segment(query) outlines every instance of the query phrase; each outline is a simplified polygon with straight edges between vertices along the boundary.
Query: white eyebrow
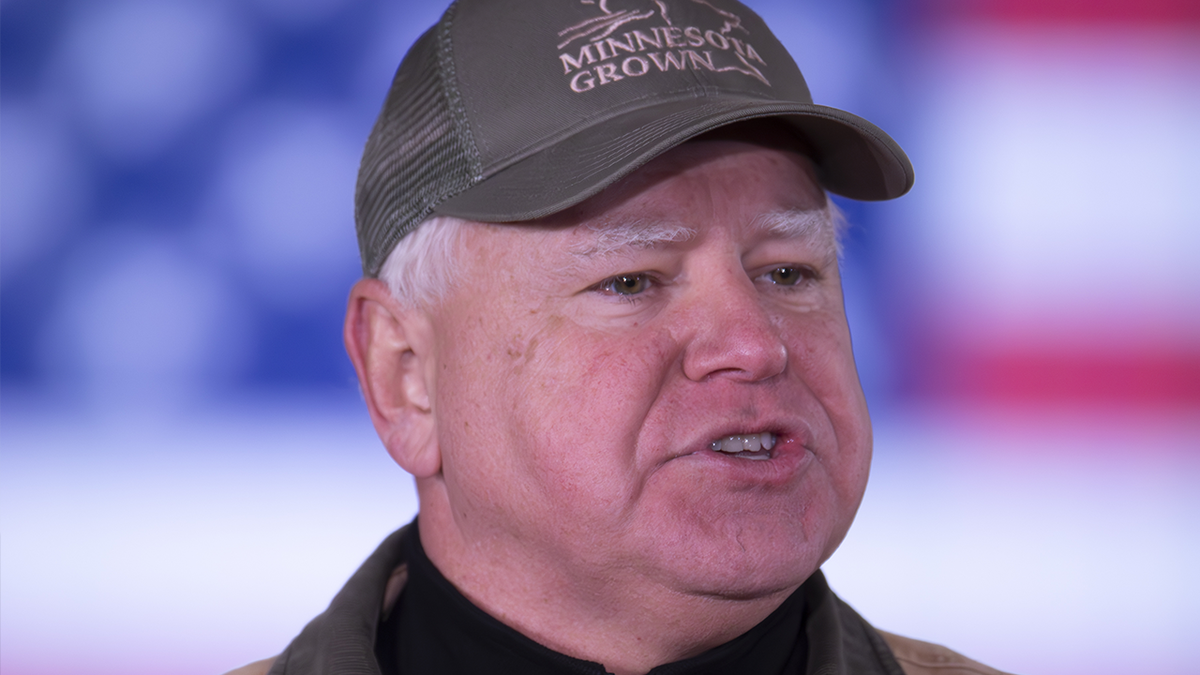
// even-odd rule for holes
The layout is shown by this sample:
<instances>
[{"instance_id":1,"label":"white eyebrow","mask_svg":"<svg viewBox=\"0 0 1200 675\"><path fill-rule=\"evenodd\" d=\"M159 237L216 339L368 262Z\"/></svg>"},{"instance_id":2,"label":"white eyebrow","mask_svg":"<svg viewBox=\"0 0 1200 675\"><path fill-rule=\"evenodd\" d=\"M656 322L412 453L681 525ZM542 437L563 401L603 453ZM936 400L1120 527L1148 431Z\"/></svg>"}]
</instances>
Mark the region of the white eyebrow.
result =
<instances>
[{"instance_id":1,"label":"white eyebrow","mask_svg":"<svg viewBox=\"0 0 1200 675\"><path fill-rule=\"evenodd\" d=\"M810 237L830 231L833 224L827 209L813 210L804 210L794 209L782 211L763 213L756 217L752 223L752 228L760 232L791 238Z\"/></svg>"},{"instance_id":2,"label":"white eyebrow","mask_svg":"<svg viewBox=\"0 0 1200 675\"><path fill-rule=\"evenodd\" d=\"M751 226L757 231L788 238L828 238L835 242L838 254L841 255L841 236L846 227L845 217L832 201L828 201L824 208L811 210L792 209L761 214L754 219Z\"/></svg>"},{"instance_id":3,"label":"white eyebrow","mask_svg":"<svg viewBox=\"0 0 1200 675\"><path fill-rule=\"evenodd\" d=\"M688 241L697 235L697 231L682 224L643 219L635 219L614 223L587 224L586 230L594 236L587 240L573 245L568 250L573 254L580 257L604 256L625 248L646 249L665 243ZM811 210L791 209L760 214L751 222L751 227L757 231L787 238L815 238L829 237L835 242L839 256L841 252L841 235L846 226L845 218L835 204L828 202L824 208Z\"/></svg>"},{"instance_id":4,"label":"white eyebrow","mask_svg":"<svg viewBox=\"0 0 1200 675\"><path fill-rule=\"evenodd\" d=\"M577 256L584 257L604 256L625 248L648 249L664 243L687 241L696 235L696 230L681 224L649 220L637 219L610 224L587 225L586 229L594 236L569 248L570 252Z\"/></svg>"}]
</instances>

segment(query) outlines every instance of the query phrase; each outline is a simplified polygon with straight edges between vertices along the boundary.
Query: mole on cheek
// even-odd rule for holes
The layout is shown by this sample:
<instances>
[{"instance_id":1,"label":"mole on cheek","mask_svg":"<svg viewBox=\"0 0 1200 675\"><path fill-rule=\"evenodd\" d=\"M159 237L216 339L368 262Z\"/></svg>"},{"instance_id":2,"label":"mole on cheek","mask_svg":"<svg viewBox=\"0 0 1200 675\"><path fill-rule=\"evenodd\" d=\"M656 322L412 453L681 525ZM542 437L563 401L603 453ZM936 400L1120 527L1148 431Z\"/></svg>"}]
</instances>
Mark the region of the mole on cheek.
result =
<instances>
[{"instance_id":1,"label":"mole on cheek","mask_svg":"<svg viewBox=\"0 0 1200 675\"><path fill-rule=\"evenodd\" d=\"M511 343L506 349L506 353L511 359L516 360L522 359L529 362L533 357L538 344L537 338L533 338L523 344L520 341L520 337Z\"/></svg>"}]
</instances>

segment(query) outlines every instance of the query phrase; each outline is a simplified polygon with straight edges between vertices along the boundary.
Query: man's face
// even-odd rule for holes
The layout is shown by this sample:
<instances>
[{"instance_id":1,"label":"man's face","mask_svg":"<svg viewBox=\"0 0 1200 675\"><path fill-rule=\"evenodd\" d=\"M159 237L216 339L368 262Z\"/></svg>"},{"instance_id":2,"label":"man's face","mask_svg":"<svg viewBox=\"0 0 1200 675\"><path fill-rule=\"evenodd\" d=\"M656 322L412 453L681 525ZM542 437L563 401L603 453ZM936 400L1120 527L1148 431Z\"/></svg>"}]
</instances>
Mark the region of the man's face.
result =
<instances>
[{"instance_id":1,"label":"man's face","mask_svg":"<svg viewBox=\"0 0 1200 675\"><path fill-rule=\"evenodd\" d=\"M459 281L431 319L437 336L433 409L446 489L460 536L478 549L518 556L534 570L566 580L641 580L682 593L748 598L787 590L801 583L836 549L852 520L866 484L871 446L870 422L852 358L832 229L795 227L826 204L804 157L743 142L713 140L685 143L579 207L536 224L472 227L465 236ZM713 450L713 444L738 435L775 441L771 450L737 455Z\"/></svg>"}]
</instances>

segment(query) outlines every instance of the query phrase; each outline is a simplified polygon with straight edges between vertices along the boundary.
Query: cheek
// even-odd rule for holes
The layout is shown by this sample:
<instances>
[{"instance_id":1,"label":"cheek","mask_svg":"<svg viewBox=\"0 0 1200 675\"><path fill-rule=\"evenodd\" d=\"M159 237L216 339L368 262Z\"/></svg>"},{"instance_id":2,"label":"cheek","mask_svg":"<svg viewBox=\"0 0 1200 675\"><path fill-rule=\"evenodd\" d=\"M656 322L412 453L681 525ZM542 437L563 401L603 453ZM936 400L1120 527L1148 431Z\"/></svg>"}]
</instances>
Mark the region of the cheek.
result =
<instances>
[{"instance_id":1,"label":"cheek","mask_svg":"<svg viewBox=\"0 0 1200 675\"><path fill-rule=\"evenodd\" d=\"M454 305L446 304L445 321L437 326L439 336L435 414L445 482L458 516L510 511L509 502L519 501L528 487L519 479L519 454L505 440L514 421L514 399L529 394L521 392L521 379L531 361L539 359L540 341L532 333L528 311L500 294L490 303L462 301Z\"/></svg>"},{"instance_id":2,"label":"cheek","mask_svg":"<svg viewBox=\"0 0 1200 675\"><path fill-rule=\"evenodd\" d=\"M525 471L535 477L547 493L554 493L555 504L571 504L600 499L615 507L624 494L636 489L635 452L648 412L652 408L671 363L669 346L663 339L645 335L619 337L578 327L564 320L559 330L542 334L535 357L524 364L521 376L514 379L511 445L528 447L529 452L524 455Z\"/></svg>"},{"instance_id":3,"label":"cheek","mask_svg":"<svg viewBox=\"0 0 1200 675\"><path fill-rule=\"evenodd\" d=\"M791 366L820 400L838 408L859 408L863 405L861 389L854 360L849 331L844 317L841 313L820 311L812 313L787 323L783 328L788 350L791 355Z\"/></svg>"},{"instance_id":4,"label":"cheek","mask_svg":"<svg viewBox=\"0 0 1200 675\"><path fill-rule=\"evenodd\" d=\"M869 415L854 361L848 328L841 313L829 313L815 316L789 327L789 351L793 354L792 366L810 390L828 418L834 438L829 446L837 451L820 458L834 470L832 478L840 492L861 493L871 452L871 435Z\"/></svg>"}]
</instances>

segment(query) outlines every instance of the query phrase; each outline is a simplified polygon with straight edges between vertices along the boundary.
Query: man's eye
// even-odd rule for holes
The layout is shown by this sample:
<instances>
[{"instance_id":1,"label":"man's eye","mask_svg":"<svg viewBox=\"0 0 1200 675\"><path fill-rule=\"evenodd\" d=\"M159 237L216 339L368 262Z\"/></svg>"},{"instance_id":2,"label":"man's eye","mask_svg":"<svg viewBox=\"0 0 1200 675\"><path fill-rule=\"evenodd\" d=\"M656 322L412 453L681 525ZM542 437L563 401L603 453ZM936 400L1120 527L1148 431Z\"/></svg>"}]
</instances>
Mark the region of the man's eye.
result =
<instances>
[{"instance_id":1,"label":"man's eye","mask_svg":"<svg viewBox=\"0 0 1200 675\"><path fill-rule=\"evenodd\" d=\"M646 275L638 274L629 274L625 275L619 275L603 282L600 286L601 290L607 291L613 294L626 296L635 295L642 293L649 287L650 282Z\"/></svg>"},{"instance_id":2,"label":"man's eye","mask_svg":"<svg viewBox=\"0 0 1200 675\"><path fill-rule=\"evenodd\" d=\"M805 279L810 279L816 276L814 272L809 268L802 266L785 266L776 268L770 271L767 276L772 283L781 286L793 286L799 283Z\"/></svg>"}]
</instances>

